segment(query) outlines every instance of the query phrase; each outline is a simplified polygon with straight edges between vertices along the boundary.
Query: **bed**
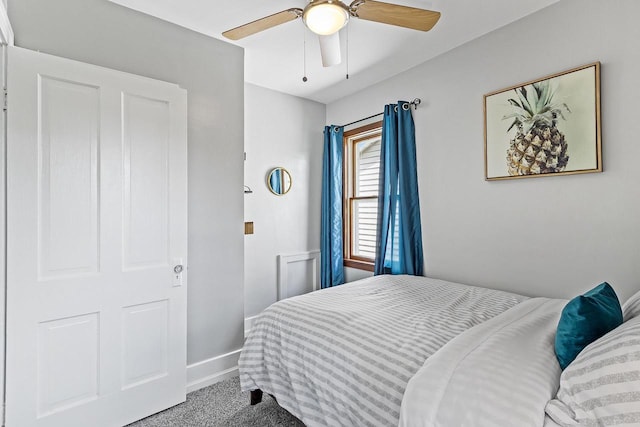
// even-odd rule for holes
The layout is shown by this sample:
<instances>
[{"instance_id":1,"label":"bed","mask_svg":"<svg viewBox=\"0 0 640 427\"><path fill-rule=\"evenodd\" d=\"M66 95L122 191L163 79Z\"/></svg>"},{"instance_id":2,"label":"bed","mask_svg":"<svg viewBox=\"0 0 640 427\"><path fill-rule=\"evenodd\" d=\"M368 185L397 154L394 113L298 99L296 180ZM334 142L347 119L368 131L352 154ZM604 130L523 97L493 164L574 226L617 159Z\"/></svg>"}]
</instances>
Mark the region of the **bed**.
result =
<instances>
[{"instance_id":1,"label":"bed","mask_svg":"<svg viewBox=\"0 0 640 427\"><path fill-rule=\"evenodd\" d=\"M254 404L263 391L273 396L280 405L309 426L392 426L409 427L496 426L549 427L581 425L580 418L596 416L583 411L571 394L571 365L562 374L554 352L554 339L559 318L567 300L526 297L511 293L415 276L378 276L276 302L262 313L248 335L239 360L240 379L242 391L251 391ZM640 376L640 320L638 316L637 327L626 334L639 350L630 375ZM564 386L569 397L559 402ZM612 347L628 349L633 348L626 344Z\"/></svg>"},{"instance_id":2,"label":"bed","mask_svg":"<svg viewBox=\"0 0 640 427\"><path fill-rule=\"evenodd\" d=\"M398 424L401 403L407 383L424 363L427 358L460 333L497 315L527 298L519 295L422 277L385 275L374 277L278 302L264 311L254 325L245 343L239 363L242 390L260 390L275 397L278 403L309 426L381 426Z\"/></svg>"}]
</instances>

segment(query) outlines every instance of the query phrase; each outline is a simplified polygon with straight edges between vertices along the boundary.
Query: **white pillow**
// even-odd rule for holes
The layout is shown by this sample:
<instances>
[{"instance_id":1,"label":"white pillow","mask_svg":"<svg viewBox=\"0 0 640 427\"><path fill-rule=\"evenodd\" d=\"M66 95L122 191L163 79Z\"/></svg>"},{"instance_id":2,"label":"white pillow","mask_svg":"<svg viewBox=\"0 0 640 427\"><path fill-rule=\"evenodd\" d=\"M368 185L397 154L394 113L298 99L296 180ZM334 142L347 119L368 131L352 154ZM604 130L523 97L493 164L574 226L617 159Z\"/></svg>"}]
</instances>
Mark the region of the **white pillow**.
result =
<instances>
[{"instance_id":1,"label":"white pillow","mask_svg":"<svg viewBox=\"0 0 640 427\"><path fill-rule=\"evenodd\" d=\"M640 291L631 296L623 305L622 308L624 321L626 321L639 315L640 315Z\"/></svg>"},{"instance_id":2,"label":"white pillow","mask_svg":"<svg viewBox=\"0 0 640 427\"><path fill-rule=\"evenodd\" d=\"M640 425L640 315L625 323L587 346L561 374L560 385L556 398L547 403L545 411L550 418L563 427L581 425L591 426L624 425Z\"/></svg>"}]
</instances>

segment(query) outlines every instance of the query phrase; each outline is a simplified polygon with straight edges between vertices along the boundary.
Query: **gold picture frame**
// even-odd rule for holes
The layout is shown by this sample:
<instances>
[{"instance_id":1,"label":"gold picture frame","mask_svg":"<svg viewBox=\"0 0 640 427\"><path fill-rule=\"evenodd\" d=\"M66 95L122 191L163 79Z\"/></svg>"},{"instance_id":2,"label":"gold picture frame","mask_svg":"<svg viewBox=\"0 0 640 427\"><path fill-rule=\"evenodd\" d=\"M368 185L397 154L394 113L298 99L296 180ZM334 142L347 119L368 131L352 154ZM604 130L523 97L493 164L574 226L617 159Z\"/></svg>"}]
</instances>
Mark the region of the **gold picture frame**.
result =
<instances>
[{"instance_id":1,"label":"gold picture frame","mask_svg":"<svg viewBox=\"0 0 640 427\"><path fill-rule=\"evenodd\" d=\"M600 107L600 61L513 86L484 95L484 130L485 180L496 180L602 172L601 126Z\"/></svg>"}]
</instances>

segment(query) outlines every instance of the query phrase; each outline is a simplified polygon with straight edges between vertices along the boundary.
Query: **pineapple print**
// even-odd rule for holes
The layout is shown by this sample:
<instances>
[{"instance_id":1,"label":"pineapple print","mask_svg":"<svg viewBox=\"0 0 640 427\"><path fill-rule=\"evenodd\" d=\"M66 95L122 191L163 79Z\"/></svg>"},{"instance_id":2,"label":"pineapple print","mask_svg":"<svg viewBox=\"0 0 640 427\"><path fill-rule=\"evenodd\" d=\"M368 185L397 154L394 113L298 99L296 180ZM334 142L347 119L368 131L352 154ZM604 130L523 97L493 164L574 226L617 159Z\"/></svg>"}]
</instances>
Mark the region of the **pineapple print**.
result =
<instances>
[{"instance_id":1,"label":"pineapple print","mask_svg":"<svg viewBox=\"0 0 640 427\"><path fill-rule=\"evenodd\" d=\"M563 134L557 128L557 121L560 117L565 120L563 109L570 113L569 107L565 103L559 104L553 103L554 91L551 89L549 79L514 89L518 99L513 98L508 100L513 108L513 113L504 116L503 120L514 119L507 132L516 126L517 132L515 136L510 142L506 158L510 176L543 174L563 171L567 165L569 158L567 151L568 145Z\"/></svg>"}]
</instances>

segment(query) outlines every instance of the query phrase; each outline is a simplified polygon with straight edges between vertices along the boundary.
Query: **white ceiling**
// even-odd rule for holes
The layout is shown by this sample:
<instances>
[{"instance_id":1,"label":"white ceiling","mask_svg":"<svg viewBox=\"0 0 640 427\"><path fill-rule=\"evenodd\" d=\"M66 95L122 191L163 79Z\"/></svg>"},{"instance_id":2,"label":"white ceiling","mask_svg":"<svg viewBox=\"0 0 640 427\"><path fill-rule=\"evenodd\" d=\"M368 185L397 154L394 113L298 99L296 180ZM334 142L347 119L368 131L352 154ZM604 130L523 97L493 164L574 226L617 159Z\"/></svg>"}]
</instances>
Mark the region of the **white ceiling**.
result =
<instances>
[{"instance_id":1,"label":"white ceiling","mask_svg":"<svg viewBox=\"0 0 640 427\"><path fill-rule=\"evenodd\" d=\"M323 69L320 60L319 46L316 36L305 28L301 19L296 20L234 42L228 40L221 36L223 31L292 7L304 8L307 0L110 0L122 5L222 40L242 46L245 50L245 82L324 103L329 103L410 68L482 35L559 1L558 0L385 0L388 2L437 11L443 15L433 29L427 33L353 18L341 34L343 64ZM306 75L309 81L303 82L303 41L306 32ZM347 32L349 40L348 53L349 79L344 79L347 71L345 59Z\"/></svg>"}]
</instances>

